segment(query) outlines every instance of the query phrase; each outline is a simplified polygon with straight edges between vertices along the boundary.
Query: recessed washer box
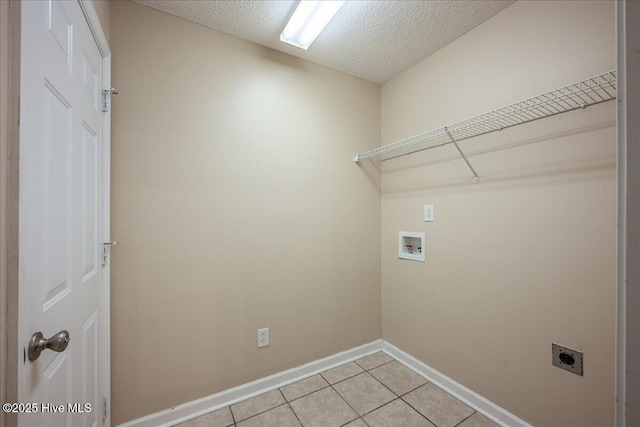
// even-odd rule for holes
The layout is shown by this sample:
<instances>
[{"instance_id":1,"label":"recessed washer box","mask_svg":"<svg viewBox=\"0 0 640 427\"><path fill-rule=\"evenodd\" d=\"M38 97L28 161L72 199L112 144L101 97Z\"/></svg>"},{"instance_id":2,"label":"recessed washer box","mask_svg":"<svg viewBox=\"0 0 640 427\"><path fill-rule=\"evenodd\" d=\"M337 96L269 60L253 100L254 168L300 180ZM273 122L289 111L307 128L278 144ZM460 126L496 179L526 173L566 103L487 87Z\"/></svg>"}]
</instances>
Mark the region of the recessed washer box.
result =
<instances>
[{"instance_id":1,"label":"recessed washer box","mask_svg":"<svg viewBox=\"0 0 640 427\"><path fill-rule=\"evenodd\" d=\"M425 262L425 232L412 232L400 231L399 236L398 257L400 258L417 261Z\"/></svg>"}]
</instances>

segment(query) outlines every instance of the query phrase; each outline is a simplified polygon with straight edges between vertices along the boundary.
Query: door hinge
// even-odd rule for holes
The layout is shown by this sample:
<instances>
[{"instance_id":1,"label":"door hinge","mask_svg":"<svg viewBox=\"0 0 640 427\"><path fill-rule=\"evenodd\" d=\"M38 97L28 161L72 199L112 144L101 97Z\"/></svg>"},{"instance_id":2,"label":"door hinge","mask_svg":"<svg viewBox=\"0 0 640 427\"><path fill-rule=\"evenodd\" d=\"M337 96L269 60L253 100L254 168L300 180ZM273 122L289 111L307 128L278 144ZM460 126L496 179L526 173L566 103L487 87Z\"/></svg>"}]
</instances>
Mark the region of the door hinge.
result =
<instances>
[{"instance_id":1,"label":"door hinge","mask_svg":"<svg viewBox=\"0 0 640 427\"><path fill-rule=\"evenodd\" d=\"M113 246L119 245L117 241L109 241L111 242L107 242L103 243L103 255L102 266L105 266L109 260L110 252L110 248Z\"/></svg>"},{"instance_id":2,"label":"door hinge","mask_svg":"<svg viewBox=\"0 0 640 427\"><path fill-rule=\"evenodd\" d=\"M111 96L114 95L118 94L118 92L115 88L111 87L112 88L103 90L103 106L102 111L107 113L110 109L111 100Z\"/></svg>"},{"instance_id":3,"label":"door hinge","mask_svg":"<svg viewBox=\"0 0 640 427\"><path fill-rule=\"evenodd\" d=\"M108 417L108 401L106 397L103 397L103 406L102 421L103 425L106 421Z\"/></svg>"}]
</instances>

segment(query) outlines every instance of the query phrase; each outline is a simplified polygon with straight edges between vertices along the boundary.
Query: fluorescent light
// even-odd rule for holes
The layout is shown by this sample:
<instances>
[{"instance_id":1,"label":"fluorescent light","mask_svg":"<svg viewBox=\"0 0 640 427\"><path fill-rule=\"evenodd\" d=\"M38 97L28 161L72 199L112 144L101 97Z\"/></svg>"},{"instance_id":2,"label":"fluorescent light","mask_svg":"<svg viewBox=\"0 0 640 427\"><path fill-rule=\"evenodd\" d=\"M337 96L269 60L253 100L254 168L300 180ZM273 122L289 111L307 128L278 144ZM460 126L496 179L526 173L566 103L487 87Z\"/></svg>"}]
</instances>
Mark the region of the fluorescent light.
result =
<instances>
[{"instance_id":1,"label":"fluorescent light","mask_svg":"<svg viewBox=\"0 0 640 427\"><path fill-rule=\"evenodd\" d=\"M345 2L336 0L320 1L301 0L295 11L280 36L280 40L306 50L313 42Z\"/></svg>"}]
</instances>

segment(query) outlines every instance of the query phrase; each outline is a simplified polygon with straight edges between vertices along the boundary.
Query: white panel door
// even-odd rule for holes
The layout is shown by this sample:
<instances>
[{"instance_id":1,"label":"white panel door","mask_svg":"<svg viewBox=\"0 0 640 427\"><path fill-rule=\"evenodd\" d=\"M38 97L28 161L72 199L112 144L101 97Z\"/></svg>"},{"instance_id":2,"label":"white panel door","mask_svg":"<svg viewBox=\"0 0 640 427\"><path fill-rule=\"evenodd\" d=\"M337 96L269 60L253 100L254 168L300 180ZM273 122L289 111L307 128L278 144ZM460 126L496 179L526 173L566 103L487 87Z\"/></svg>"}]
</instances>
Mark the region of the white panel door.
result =
<instances>
[{"instance_id":1,"label":"white panel door","mask_svg":"<svg viewBox=\"0 0 640 427\"><path fill-rule=\"evenodd\" d=\"M19 414L19 426L102 426L102 401L103 327L101 323L103 190L102 151L102 58L78 1L41 0L21 2L21 61L19 239L19 328L21 349L19 373L19 396L22 403L37 403L37 413ZM28 355L29 340L34 332L41 332L48 339L64 329L71 335L69 345L62 353L45 348L36 360L30 361Z\"/></svg>"}]
</instances>

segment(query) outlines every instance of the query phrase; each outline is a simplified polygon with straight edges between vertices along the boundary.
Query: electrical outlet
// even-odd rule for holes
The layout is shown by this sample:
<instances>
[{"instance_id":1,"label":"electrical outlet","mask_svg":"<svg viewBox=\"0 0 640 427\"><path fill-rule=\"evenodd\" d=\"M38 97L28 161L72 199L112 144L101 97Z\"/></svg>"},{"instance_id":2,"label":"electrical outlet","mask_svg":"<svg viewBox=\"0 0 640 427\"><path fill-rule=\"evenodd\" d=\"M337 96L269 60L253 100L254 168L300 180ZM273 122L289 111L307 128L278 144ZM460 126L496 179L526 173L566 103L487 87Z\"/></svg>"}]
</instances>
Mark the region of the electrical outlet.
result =
<instances>
[{"instance_id":1,"label":"electrical outlet","mask_svg":"<svg viewBox=\"0 0 640 427\"><path fill-rule=\"evenodd\" d=\"M258 348L264 347L269 345L269 328L261 328L263 329L258 329L257 333L258 341Z\"/></svg>"},{"instance_id":2,"label":"electrical outlet","mask_svg":"<svg viewBox=\"0 0 640 427\"><path fill-rule=\"evenodd\" d=\"M429 205L424 205L424 221L427 222L433 222L434 220L434 205L432 204L427 204Z\"/></svg>"},{"instance_id":3,"label":"electrical outlet","mask_svg":"<svg viewBox=\"0 0 640 427\"><path fill-rule=\"evenodd\" d=\"M581 376L583 375L583 353L578 351L552 343L552 364L558 367L569 371Z\"/></svg>"}]
</instances>

